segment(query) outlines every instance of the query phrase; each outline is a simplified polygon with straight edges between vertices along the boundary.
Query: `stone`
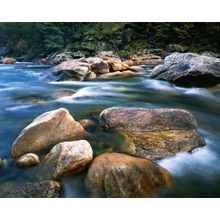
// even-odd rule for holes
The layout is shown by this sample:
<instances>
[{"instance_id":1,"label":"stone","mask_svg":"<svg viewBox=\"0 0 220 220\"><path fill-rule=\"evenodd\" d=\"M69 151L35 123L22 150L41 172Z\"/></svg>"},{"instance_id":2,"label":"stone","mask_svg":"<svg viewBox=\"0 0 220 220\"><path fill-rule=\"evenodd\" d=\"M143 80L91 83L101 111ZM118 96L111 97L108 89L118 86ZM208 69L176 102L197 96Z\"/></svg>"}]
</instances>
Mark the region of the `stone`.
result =
<instances>
[{"instance_id":1,"label":"stone","mask_svg":"<svg viewBox=\"0 0 220 220\"><path fill-rule=\"evenodd\" d=\"M88 63L77 60L72 59L72 60L65 61L58 65L54 67L49 70L52 74L57 75L60 77L60 80L79 80L79 81L83 80L88 76L91 71L91 65Z\"/></svg>"},{"instance_id":2,"label":"stone","mask_svg":"<svg viewBox=\"0 0 220 220\"><path fill-rule=\"evenodd\" d=\"M172 185L172 178L168 171L160 166L148 160L117 153L104 153L94 159L91 165L90 165L86 180L86 184L89 191L92 197L124 198L134 198L151 197L160 190L164 188Z\"/></svg>"},{"instance_id":3,"label":"stone","mask_svg":"<svg viewBox=\"0 0 220 220\"><path fill-rule=\"evenodd\" d=\"M106 79L110 78L123 77L121 78L126 77L134 77L138 76L135 72L128 70L129 71L125 71L121 72L119 71L103 74L99 77L101 78L105 78Z\"/></svg>"},{"instance_id":4,"label":"stone","mask_svg":"<svg viewBox=\"0 0 220 220\"><path fill-rule=\"evenodd\" d=\"M59 181L45 180L43 181L37 182L17 183L9 183L1 184L0 187L0 191L1 197L12 198L57 198L61 197L61 187Z\"/></svg>"},{"instance_id":5,"label":"stone","mask_svg":"<svg viewBox=\"0 0 220 220\"><path fill-rule=\"evenodd\" d=\"M28 167L38 165L40 162L38 155L31 153L27 153L29 154L26 154L22 156L18 159L17 158L16 165L19 167Z\"/></svg>"},{"instance_id":6,"label":"stone","mask_svg":"<svg viewBox=\"0 0 220 220\"><path fill-rule=\"evenodd\" d=\"M87 78L88 79L95 79L97 77L96 73L92 72L91 71Z\"/></svg>"},{"instance_id":7,"label":"stone","mask_svg":"<svg viewBox=\"0 0 220 220\"><path fill-rule=\"evenodd\" d=\"M93 153L90 143L85 140L80 140L78 141L63 142L54 146L51 150L42 161L41 170L42 175L47 174L46 178L55 178L76 173L84 169L89 165L93 158Z\"/></svg>"},{"instance_id":8,"label":"stone","mask_svg":"<svg viewBox=\"0 0 220 220\"><path fill-rule=\"evenodd\" d=\"M111 72L120 71L128 70L129 68L127 64L119 61L117 60L109 60L108 63L110 67L110 70Z\"/></svg>"},{"instance_id":9,"label":"stone","mask_svg":"<svg viewBox=\"0 0 220 220\"><path fill-rule=\"evenodd\" d=\"M122 62L128 65L158 65L163 63L163 59L160 56L152 54L145 54L141 55L135 54L131 56L130 59L124 61Z\"/></svg>"},{"instance_id":10,"label":"stone","mask_svg":"<svg viewBox=\"0 0 220 220\"><path fill-rule=\"evenodd\" d=\"M65 97L74 95L76 91L71 89L58 89L60 90L56 90L53 94L52 97L56 99L62 98Z\"/></svg>"},{"instance_id":11,"label":"stone","mask_svg":"<svg viewBox=\"0 0 220 220\"><path fill-rule=\"evenodd\" d=\"M197 87L208 87L213 86L220 83L220 59L213 57L195 54L196 53L173 53L165 58L163 65L159 65L154 68L150 74L150 78L155 79L162 80L166 80L175 83L176 85L188 87L196 86Z\"/></svg>"},{"instance_id":12,"label":"stone","mask_svg":"<svg viewBox=\"0 0 220 220\"><path fill-rule=\"evenodd\" d=\"M145 69L143 67L139 66L129 66L129 70L136 72L145 72Z\"/></svg>"},{"instance_id":13,"label":"stone","mask_svg":"<svg viewBox=\"0 0 220 220\"><path fill-rule=\"evenodd\" d=\"M167 157L173 156L178 152L182 152L184 151L189 152L198 147L205 146L205 140L197 132L198 126L194 117L190 112L180 109L169 109L165 108L159 109L129 108L110 108L104 110L99 117L100 126L105 130L119 132L124 138L124 144L120 150L126 153L143 158L154 160L161 159Z\"/></svg>"},{"instance_id":14,"label":"stone","mask_svg":"<svg viewBox=\"0 0 220 220\"><path fill-rule=\"evenodd\" d=\"M75 140L79 139L85 135L85 131L81 125L76 121L74 119L70 114L68 110L64 108L61 108L56 110L50 111L43 114L34 119L32 123L25 128L13 143L12 152L12 157L19 157L25 154L30 153L37 153L42 151L49 150L55 145L61 142L66 141Z\"/></svg>"},{"instance_id":15,"label":"stone","mask_svg":"<svg viewBox=\"0 0 220 220\"><path fill-rule=\"evenodd\" d=\"M95 73L96 74L104 74L109 72L109 67L108 63L100 58L96 57L91 57L86 59L89 64L91 64L91 71Z\"/></svg>"},{"instance_id":16,"label":"stone","mask_svg":"<svg viewBox=\"0 0 220 220\"><path fill-rule=\"evenodd\" d=\"M84 129L93 125L94 124L92 120L87 119L83 119L79 121L79 122Z\"/></svg>"},{"instance_id":17,"label":"stone","mask_svg":"<svg viewBox=\"0 0 220 220\"><path fill-rule=\"evenodd\" d=\"M0 157L0 167L4 166L3 165L3 161Z\"/></svg>"},{"instance_id":18,"label":"stone","mask_svg":"<svg viewBox=\"0 0 220 220\"><path fill-rule=\"evenodd\" d=\"M96 53L96 57L98 57L104 60L115 59L120 60L120 57L117 55L113 53L115 52L111 51L100 51Z\"/></svg>"},{"instance_id":19,"label":"stone","mask_svg":"<svg viewBox=\"0 0 220 220\"><path fill-rule=\"evenodd\" d=\"M16 59L15 58L5 57L7 58L3 58L2 61L3 64L12 64L16 63Z\"/></svg>"}]
</instances>

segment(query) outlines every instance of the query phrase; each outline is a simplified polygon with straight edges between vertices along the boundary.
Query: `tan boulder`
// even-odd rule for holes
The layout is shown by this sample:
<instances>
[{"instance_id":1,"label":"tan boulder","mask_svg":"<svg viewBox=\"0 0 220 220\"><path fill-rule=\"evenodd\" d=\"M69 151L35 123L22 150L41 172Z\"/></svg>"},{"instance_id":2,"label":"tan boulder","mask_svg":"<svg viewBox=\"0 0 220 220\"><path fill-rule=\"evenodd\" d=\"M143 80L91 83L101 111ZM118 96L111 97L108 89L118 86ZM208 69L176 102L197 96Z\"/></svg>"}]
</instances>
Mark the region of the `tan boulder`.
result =
<instances>
[{"instance_id":1,"label":"tan boulder","mask_svg":"<svg viewBox=\"0 0 220 220\"><path fill-rule=\"evenodd\" d=\"M19 167L28 167L38 165L40 162L39 157L35 154L31 153L27 153L29 154L26 154L22 156L18 159L17 158L16 165Z\"/></svg>"},{"instance_id":2,"label":"tan boulder","mask_svg":"<svg viewBox=\"0 0 220 220\"><path fill-rule=\"evenodd\" d=\"M86 183L87 187L90 192L92 197L124 198L139 197L151 197L156 193L163 188L172 185L172 178L168 171L156 164L155 164L148 160L117 153L105 153L95 158L90 167L87 176Z\"/></svg>"},{"instance_id":3,"label":"tan boulder","mask_svg":"<svg viewBox=\"0 0 220 220\"><path fill-rule=\"evenodd\" d=\"M93 158L93 152L90 144L85 140L81 140L77 141L63 142L54 146L44 159L43 159L41 167L42 171L41 172L44 178L46 174L46 178L54 178L58 177L75 173L80 171L86 168Z\"/></svg>"},{"instance_id":4,"label":"tan boulder","mask_svg":"<svg viewBox=\"0 0 220 220\"><path fill-rule=\"evenodd\" d=\"M86 59L87 61L91 66L91 71L95 73L96 74L104 74L109 72L109 67L108 63L100 58L96 57L91 57Z\"/></svg>"},{"instance_id":5,"label":"tan boulder","mask_svg":"<svg viewBox=\"0 0 220 220\"><path fill-rule=\"evenodd\" d=\"M165 108L161 109L128 108L110 108L103 111L99 117L99 121L102 128L108 131L115 131L121 133L124 137L124 143L121 147L120 151L136 156L152 160L160 159L166 157L173 156L178 152L184 151L189 152L198 147L205 146L205 139L198 134L197 131L198 126L194 117L190 112L180 109L169 109Z\"/></svg>"},{"instance_id":6,"label":"tan boulder","mask_svg":"<svg viewBox=\"0 0 220 220\"><path fill-rule=\"evenodd\" d=\"M64 108L61 108L56 110L50 111L43 114L34 119L32 123L25 128L13 143L12 154L13 157L18 157L28 153L34 153L39 152L43 150L49 150L55 145L59 143L64 141L75 140L80 139L85 133L85 131L81 125L76 121L74 119L70 114L68 110Z\"/></svg>"},{"instance_id":7,"label":"tan boulder","mask_svg":"<svg viewBox=\"0 0 220 220\"><path fill-rule=\"evenodd\" d=\"M3 58L2 61L3 64L12 64L16 63L16 59L15 58L5 57L7 58Z\"/></svg>"},{"instance_id":8,"label":"tan boulder","mask_svg":"<svg viewBox=\"0 0 220 220\"><path fill-rule=\"evenodd\" d=\"M120 71L128 70L129 68L127 64L117 60L109 60L108 63L110 67L110 70L111 72Z\"/></svg>"}]
</instances>

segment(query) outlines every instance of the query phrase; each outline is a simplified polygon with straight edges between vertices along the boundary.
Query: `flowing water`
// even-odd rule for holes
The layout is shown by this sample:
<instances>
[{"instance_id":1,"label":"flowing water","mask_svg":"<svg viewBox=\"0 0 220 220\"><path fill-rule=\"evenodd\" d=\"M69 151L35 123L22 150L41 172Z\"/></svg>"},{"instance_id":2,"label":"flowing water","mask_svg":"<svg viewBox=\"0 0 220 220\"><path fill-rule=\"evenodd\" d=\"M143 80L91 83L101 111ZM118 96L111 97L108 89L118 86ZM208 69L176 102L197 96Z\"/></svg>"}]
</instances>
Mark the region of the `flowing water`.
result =
<instances>
[{"instance_id":1,"label":"flowing water","mask_svg":"<svg viewBox=\"0 0 220 220\"><path fill-rule=\"evenodd\" d=\"M12 143L24 127L28 125L37 116L47 111L62 107L67 108L76 120L89 119L95 123L88 130L98 141L91 143L95 154L107 151L118 151L122 140L117 135L105 132L100 129L98 125L98 116L101 111L106 108L116 106L155 108L167 107L174 108L182 108L191 111L196 118L199 125L199 133L205 137L207 146L196 150L190 154L188 153L179 153L175 157L161 160L156 162L170 171L175 180L174 186L161 192L158 197L220 197L220 95L211 93L208 89L194 88L181 88L167 82L148 79L148 75L152 68L151 66L147 67L145 72L139 73L141 77L122 79L104 80L98 79L90 81L78 82L69 81L61 82L49 82L42 79L43 74L50 66L27 63L18 63L11 65L0 65L0 158L8 160L3 168L0 168L0 185L10 183L17 183L32 180L35 172L39 167L27 168L17 168L10 155ZM85 171L76 175L63 178L62 182L64 189L64 197L89 197L84 186ZM61 89L72 89L77 92L71 96L55 99L54 94Z\"/></svg>"}]
</instances>

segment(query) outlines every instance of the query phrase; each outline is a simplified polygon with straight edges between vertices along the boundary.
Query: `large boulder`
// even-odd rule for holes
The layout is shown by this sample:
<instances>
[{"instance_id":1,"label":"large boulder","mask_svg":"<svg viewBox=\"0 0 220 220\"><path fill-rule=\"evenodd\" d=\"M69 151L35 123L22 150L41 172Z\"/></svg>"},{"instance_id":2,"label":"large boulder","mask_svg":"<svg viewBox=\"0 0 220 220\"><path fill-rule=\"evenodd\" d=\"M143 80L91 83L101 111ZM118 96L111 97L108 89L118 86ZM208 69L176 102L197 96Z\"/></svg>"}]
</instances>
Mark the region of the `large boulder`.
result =
<instances>
[{"instance_id":1,"label":"large boulder","mask_svg":"<svg viewBox=\"0 0 220 220\"><path fill-rule=\"evenodd\" d=\"M92 197L110 197L108 198L117 197L121 198L138 197L150 197L159 190L164 187L170 186L172 182L172 179L168 171L156 164L155 164L148 160L117 153L105 153L95 158L90 167L87 176L86 183L87 187L90 192Z\"/></svg>"},{"instance_id":2,"label":"large boulder","mask_svg":"<svg viewBox=\"0 0 220 220\"><path fill-rule=\"evenodd\" d=\"M124 152L143 158L152 160L159 159L166 157L173 156L178 152L186 151L189 152L198 147L205 145L205 140L197 134L197 130L198 126L194 117L190 112L180 109L153 109L131 108L110 108L105 110L100 114L99 119L101 127L105 130L119 132L124 136L125 139L124 146L120 149Z\"/></svg>"},{"instance_id":3,"label":"large boulder","mask_svg":"<svg viewBox=\"0 0 220 220\"><path fill-rule=\"evenodd\" d=\"M91 147L89 143L85 140L81 140L77 141L63 142L54 146L51 150L42 161L41 170L42 171L40 171L43 176L43 178L55 178L76 173L86 168L93 158L93 152Z\"/></svg>"},{"instance_id":4,"label":"large boulder","mask_svg":"<svg viewBox=\"0 0 220 220\"><path fill-rule=\"evenodd\" d=\"M58 65L54 67L49 70L52 74L57 75L59 78L59 80L79 80L79 81L83 80L88 76L91 71L91 66L89 63L78 60L70 59L72 60L65 61Z\"/></svg>"},{"instance_id":5,"label":"large boulder","mask_svg":"<svg viewBox=\"0 0 220 220\"><path fill-rule=\"evenodd\" d=\"M47 180L43 181L36 182L18 183L5 183L0 185L0 197L13 198L57 198L61 197L62 192L61 191L61 187L59 182L50 180Z\"/></svg>"},{"instance_id":6,"label":"large boulder","mask_svg":"<svg viewBox=\"0 0 220 220\"><path fill-rule=\"evenodd\" d=\"M16 63L16 59L15 58L5 57L7 58L3 58L2 61L3 64L12 64Z\"/></svg>"},{"instance_id":7,"label":"large boulder","mask_svg":"<svg viewBox=\"0 0 220 220\"><path fill-rule=\"evenodd\" d=\"M75 140L80 139L85 133L85 131L81 125L76 121L74 119L70 114L68 110L64 108L61 108L56 110L50 111L43 114L34 119L32 123L25 128L13 143L12 154L13 157L18 157L23 155L27 153L34 153L39 152L43 150L49 150L55 145L59 143L64 141Z\"/></svg>"},{"instance_id":8,"label":"large boulder","mask_svg":"<svg viewBox=\"0 0 220 220\"><path fill-rule=\"evenodd\" d=\"M38 165L40 162L38 155L31 153L27 153L29 154L26 154L22 156L18 159L17 158L16 165L19 167L28 167Z\"/></svg>"},{"instance_id":9,"label":"large boulder","mask_svg":"<svg viewBox=\"0 0 220 220\"><path fill-rule=\"evenodd\" d=\"M212 86L220 82L220 59L213 57L205 56L192 53L173 53L165 58L163 65L156 66L150 74L150 78L169 81L181 86L191 87L192 86L203 87L207 87Z\"/></svg>"}]
</instances>

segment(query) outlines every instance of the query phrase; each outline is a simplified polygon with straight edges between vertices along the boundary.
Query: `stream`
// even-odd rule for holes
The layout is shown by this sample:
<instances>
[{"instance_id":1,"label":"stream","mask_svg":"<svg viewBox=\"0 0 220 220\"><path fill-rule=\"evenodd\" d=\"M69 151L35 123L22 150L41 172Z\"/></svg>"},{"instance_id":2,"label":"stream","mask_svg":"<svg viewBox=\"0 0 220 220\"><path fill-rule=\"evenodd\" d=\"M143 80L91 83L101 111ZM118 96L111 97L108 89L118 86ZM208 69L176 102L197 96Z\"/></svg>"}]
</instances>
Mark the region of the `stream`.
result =
<instances>
[{"instance_id":1,"label":"stream","mask_svg":"<svg viewBox=\"0 0 220 220\"><path fill-rule=\"evenodd\" d=\"M199 197L220 197L220 95L212 93L209 89L201 88L188 88L178 87L168 82L148 79L148 75L153 67L151 66L145 66L145 72L139 73L140 77L134 77L123 79L98 79L87 81L78 82L74 81L50 82L43 79L44 73L52 66L29 63L18 63L8 65L0 64L0 158L7 160L7 164L2 168L0 168L0 185L14 182L16 183L34 179L34 174L39 167L25 168L17 168L10 155L12 144L23 128L30 124L35 117L47 111L53 110L62 107L68 109L75 120L88 119L93 120L94 124L86 130L97 138L98 142L91 143L95 154L106 151L118 151L121 141L115 134L104 132L98 125L98 117L100 112L105 109L112 106L155 108L180 108L188 110L193 113L199 126L199 133L205 137L207 146L195 150L191 153L179 153L174 157L161 160L156 162L168 170L173 176L175 183L171 188L164 190L157 195L157 197L186 197L190 198ZM64 190L63 197L89 197L84 185L84 181L86 170L76 175L63 178L62 182ZM56 99L53 94L62 89L71 89L77 92L71 96ZM4 196L0 192L0 197Z\"/></svg>"}]
</instances>

